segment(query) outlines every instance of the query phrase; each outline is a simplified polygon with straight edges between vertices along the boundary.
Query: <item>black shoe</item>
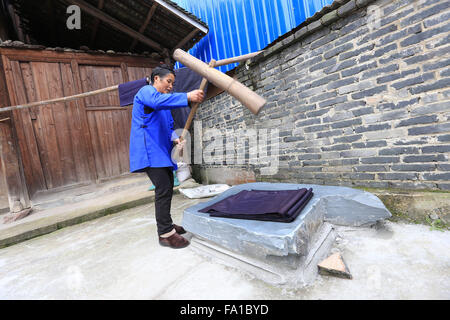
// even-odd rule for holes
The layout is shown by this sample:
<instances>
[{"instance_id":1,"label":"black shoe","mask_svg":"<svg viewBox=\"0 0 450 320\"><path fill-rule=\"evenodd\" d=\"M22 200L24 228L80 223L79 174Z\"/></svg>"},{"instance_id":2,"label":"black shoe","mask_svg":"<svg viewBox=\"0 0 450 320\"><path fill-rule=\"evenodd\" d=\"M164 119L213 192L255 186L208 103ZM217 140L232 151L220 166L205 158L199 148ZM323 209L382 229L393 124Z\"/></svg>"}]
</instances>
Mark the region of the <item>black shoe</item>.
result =
<instances>
[{"instance_id":1,"label":"black shoe","mask_svg":"<svg viewBox=\"0 0 450 320\"><path fill-rule=\"evenodd\" d=\"M170 247L175 249L187 247L190 243L190 242L183 237L179 235L179 234L175 232L172 236L165 238L159 237L159 243L161 246L165 246Z\"/></svg>"}]
</instances>

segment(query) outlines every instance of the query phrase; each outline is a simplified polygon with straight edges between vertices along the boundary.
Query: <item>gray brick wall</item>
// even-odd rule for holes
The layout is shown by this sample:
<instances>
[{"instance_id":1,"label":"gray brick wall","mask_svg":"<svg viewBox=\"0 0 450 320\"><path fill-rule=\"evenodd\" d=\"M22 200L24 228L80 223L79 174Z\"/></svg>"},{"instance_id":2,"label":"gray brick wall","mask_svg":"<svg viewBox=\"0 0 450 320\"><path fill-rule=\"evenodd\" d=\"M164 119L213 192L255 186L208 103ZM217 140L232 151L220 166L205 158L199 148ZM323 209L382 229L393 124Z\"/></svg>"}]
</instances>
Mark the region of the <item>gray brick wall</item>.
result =
<instances>
[{"instance_id":1,"label":"gray brick wall","mask_svg":"<svg viewBox=\"0 0 450 320\"><path fill-rule=\"evenodd\" d=\"M267 104L256 117L235 99L224 93L202 104L195 118L203 133L200 139L203 149L211 150L212 140L205 132L214 132L223 138L215 140L241 156L233 158L228 152L228 160L217 151L216 163L204 162L193 164L198 171L212 166L252 170L257 180L353 186L382 187L413 189L439 189L450 190L450 1L432 0L357 1L353 0L285 38L248 63L237 68L237 79L267 99ZM278 153L276 174L265 174L262 169L271 161L270 154ZM267 141L267 154L260 152L261 144L255 145L255 140L244 138L252 130L256 131L259 141Z\"/></svg>"}]
</instances>

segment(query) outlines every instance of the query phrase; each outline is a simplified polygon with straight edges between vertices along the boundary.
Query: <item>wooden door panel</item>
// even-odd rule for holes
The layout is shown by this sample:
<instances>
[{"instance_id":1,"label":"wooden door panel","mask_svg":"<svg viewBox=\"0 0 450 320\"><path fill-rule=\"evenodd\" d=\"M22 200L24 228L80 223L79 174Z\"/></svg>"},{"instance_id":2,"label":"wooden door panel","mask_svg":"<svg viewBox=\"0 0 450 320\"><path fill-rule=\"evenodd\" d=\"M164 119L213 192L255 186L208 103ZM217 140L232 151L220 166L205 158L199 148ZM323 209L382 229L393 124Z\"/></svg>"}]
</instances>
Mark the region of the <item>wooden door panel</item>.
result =
<instances>
[{"instance_id":1,"label":"wooden door panel","mask_svg":"<svg viewBox=\"0 0 450 320\"><path fill-rule=\"evenodd\" d=\"M96 168L98 178L101 179L118 176L129 172L128 147L129 149L129 134L131 123L131 119L129 115L131 109L126 107L120 108L120 103L118 94L118 90L97 95L85 99L88 121L92 142ZM108 66L80 66L80 75L83 91L100 89L123 83L123 78L121 66L114 67Z\"/></svg>"},{"instance_id":2,"label":"wooden door panel","mask_svg":"<svg viewBox=\"0 0 450 320\"><path fill-rule=\"evenodd\" d=\"M23 157L25 178L30 186L30 195L40 190L46 190L88 181L94 178L89 168L88 162L87 151L90 143L81 129L80 121L82 121L80 106L76 101L65 103L58 103L25 109L18 111L21 130L18 131L20 146ZM11 61L13 80L15 84L15 92L17 104L45 100L74 94L73 76L70 65L66 63L26 62Z\"/></svg>"}]
</instances>

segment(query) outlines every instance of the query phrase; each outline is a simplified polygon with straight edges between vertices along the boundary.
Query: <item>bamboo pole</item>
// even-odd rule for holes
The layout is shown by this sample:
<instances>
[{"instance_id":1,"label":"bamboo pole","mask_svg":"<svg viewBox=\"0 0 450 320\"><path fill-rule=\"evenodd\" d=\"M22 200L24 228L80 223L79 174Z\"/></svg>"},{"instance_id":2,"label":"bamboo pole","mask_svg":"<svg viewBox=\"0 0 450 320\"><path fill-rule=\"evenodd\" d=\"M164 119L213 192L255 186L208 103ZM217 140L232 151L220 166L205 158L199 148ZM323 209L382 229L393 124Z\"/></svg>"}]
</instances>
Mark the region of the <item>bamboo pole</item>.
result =
<instances>
[{"instance_id":1,"label":"bamboo pole","mask_svg":"<svg viewBox=\"0 0 450 320\"><path fill-rule=\"evenodd\" d=\"M247 60L256 56L262 52L264 51L257 51L259 52L255 52L239 56L225 59L216 61L215 67L217 67L233 63L241 62Z\"/></svg>"},{"instance_id":2,"label":"bamboo pole","mask_svg":"<svg viewBox=\"0 0 450 320\"><path fill-rule=\"evenodd\" d=\"M184 138L189 129L196 112L200 103L196 102L192 107L185 125L181 137L180 135L180 140L181 142ZM199 90L205 91L204 90L208 81L208 79L207 78L203 78L199 88ZM216 62L213 58L209 63L209 67L214 68Z\"/></svg>"},{"instance_id":3,"label":"bamboo pole","mask_svg":"<svg viewBox=\"0 0 450 320\"><path fill-rule=\"evenodd\" d=\"M66 102L81 98L82 98L98 94L116 90L118 89L118 85L117 85L109 87L100 89L71 96L65 97L56 98L48 100L30 103L21 105L11 106L3 108L0 108L0 112L4 112L14 110L27 108L35 106L40 106L40 105L56 103L61 102Z\"/></svg>"}]
</instances>

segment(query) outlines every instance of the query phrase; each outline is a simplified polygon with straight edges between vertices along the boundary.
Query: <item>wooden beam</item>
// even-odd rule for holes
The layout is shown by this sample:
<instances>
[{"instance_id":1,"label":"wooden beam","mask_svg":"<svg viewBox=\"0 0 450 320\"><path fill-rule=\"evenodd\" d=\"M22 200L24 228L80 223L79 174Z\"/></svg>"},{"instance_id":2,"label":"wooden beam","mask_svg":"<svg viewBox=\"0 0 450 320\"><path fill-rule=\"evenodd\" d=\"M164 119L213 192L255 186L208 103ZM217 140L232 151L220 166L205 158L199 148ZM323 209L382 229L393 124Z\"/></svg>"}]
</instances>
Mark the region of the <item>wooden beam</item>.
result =
<instances>
[{"instance_id":1,"label":"wooden beam","mask_svg":"<svg viewBox=\"0 0 450 320\"><path fill-rule=\"evenodd\" d=\"M94 25L92 31L90 42L90 46L92 46L94 43L96 36L98 28L100 21L97 17L94 22ZM104 5L104 0L99 0L97 7L100 10L102 10Z\"/></svg>"},{"instance_id":2,"label":"wooden beam","mask_svg":"<svg viewBox=\"0 0 450 320\"><path fill-rule=\"evenodd\" d=\"M145 36L114 18L106 14L97 8L82 0L66 0L71 4L77 5L88 14L94 17L99 19L114 28L128 35L149 46L155 49L159 52L162 52L163 48L161 45Z\"/></svg>"},{"instance_id":3,"label":"wooden beam","mask_svg":"<svg viewBox=\"0 0 450 320\"><path fill-rule=\"evenodd\" d=\"M181 48L181 50L183 46L197 34L199 30L195 28L195 29L186 36L183 40L178 43L174 49Z\"/></svg>"},{"instance_id":4,"label":"wooden beam","mask_svg":"<svg viewBox=\"0 0 450 320\"><path fill-rule=\"evenodd\" d=\"M144 31L148 25L151 19L155 12L157 7L157 3L154 3L150 9L144 22L140 28L139 31L139 33L143 34ZM136 45L138 40L134 39L132 44L129 49L129 51L132 51Z\"/></svg>"}]
</instances>

